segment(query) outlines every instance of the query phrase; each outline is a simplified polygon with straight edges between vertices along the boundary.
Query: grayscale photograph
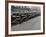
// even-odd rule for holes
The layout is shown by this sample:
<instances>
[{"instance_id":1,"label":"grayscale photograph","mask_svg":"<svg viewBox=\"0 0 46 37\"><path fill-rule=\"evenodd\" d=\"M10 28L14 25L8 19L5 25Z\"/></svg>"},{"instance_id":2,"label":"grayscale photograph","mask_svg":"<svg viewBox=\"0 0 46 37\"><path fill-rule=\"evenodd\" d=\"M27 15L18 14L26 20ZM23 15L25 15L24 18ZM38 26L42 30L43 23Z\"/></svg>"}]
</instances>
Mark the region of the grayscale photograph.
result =
<instances>
[{"instance_id":1,"label":"grayscale photograph","mask_svg":"<svg viewBox=\"0 0 46 37\"><path fill-rule=\"evenodd\" d=\"M5 25L6 23L5 28L7 30L4 30L8 33L5 33L9 36L17 36L30 35L38 35L36 34L40 35L38 34L44 34L45 32L45 3L39 2L31 2L17 1L8 1L6 4L5 17Z\"/></svg>"},{"instance_id":2,"label":"grayscale photograph","mask_svg":"<svg viewBox=\"0 0 46 37\"><path fill-rule=\"evenodd\" d=\"M33 30L40 30L41 22L41 11L40 6L17 6L11 5L11 31L20 31Z\"/></svg>"}]
</instances>

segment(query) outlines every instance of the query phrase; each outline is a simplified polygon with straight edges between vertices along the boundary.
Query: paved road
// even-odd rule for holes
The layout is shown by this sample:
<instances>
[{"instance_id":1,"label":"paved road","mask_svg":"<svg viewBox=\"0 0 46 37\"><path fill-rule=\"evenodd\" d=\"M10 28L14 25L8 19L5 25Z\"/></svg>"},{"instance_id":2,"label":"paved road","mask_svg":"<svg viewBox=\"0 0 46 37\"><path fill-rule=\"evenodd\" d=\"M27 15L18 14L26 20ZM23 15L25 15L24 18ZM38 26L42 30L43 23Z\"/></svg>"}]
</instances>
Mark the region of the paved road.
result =
<instances>
[{"instance_id":1,"label":"paved road","mask_svg":"<svg viewBox=\"0 0 46 37\"><path fill-rule=\"evenodd\" d=\"M39 30L40 28L40 22L41 24L40 19L42 17L39 16L34 18L33 18L19 25L20 24L12 26L11 29L13 31L17 31L28 30Z\"/></svg>"}]
</instances>

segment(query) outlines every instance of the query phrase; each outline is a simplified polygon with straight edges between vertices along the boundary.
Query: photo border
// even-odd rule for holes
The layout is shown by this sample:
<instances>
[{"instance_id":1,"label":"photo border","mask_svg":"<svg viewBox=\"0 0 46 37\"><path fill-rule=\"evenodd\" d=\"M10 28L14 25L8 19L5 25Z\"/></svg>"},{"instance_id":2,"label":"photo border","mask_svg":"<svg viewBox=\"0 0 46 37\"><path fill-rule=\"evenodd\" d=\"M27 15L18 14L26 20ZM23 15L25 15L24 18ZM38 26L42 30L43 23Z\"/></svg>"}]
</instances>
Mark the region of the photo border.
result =
<instances>
[{"instance_id":1,"label":"photo border","mask_svg":"<svg viewBox=\"0 0 46 37\"><path fill-rule=\"evenodd\" d=\"M20 1L9 1L5 0L5 36L18 36L29 35L34 35L45 34L45 3L43 2L32 2ZM43 6L43 13L44 11L43 16L43 32L39 33L30 33L26 34L28 33L24 34L8 34L8 3L21 3L32 4L42 4Z\"/></svg>"}]
</instances>

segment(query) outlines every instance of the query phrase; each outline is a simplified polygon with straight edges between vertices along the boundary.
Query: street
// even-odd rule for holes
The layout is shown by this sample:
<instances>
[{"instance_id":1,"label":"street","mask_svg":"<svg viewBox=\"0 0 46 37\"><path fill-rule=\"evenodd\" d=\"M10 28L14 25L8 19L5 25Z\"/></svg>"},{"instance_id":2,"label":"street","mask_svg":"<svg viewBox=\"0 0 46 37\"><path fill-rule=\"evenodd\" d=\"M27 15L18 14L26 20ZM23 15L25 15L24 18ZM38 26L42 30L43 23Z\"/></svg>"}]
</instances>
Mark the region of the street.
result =
<instances>
[{"instance_id":1,"label":"street","mask_svg":"<svg viewBox=\"0 0 46 37\"><path fill-rule=\"evenodd\" d=\"M39 20L41 20L41 16L37 16L37 17L31 19L27 21L22 23L22 24L15 25L11 27L11 30L14 31L19 31L30 30L39 30L40 29L40 25L41 21Z\"/></svg>"}]
</instances>

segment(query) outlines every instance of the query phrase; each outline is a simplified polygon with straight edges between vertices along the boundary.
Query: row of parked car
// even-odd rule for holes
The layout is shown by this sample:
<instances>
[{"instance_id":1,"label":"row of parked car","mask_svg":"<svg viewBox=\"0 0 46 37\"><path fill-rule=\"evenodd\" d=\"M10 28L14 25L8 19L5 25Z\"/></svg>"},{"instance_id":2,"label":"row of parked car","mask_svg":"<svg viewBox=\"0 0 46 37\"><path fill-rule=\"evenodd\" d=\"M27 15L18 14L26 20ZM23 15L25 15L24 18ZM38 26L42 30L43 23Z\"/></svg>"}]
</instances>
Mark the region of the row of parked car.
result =
<instances>
[{"instance_id":1,"label":"row of parked car","mask_svg":"<svg viewBox=\"0 0 46 37\"><path fill-rule=\"evenodd\" d=\"M14 25L20 24L24 22L29 20L30 19L40 15L40 13L38 12L33 12L31 13L15 13L12 15L11 16L11 24Z\"/></svg>"}]
</instances>

